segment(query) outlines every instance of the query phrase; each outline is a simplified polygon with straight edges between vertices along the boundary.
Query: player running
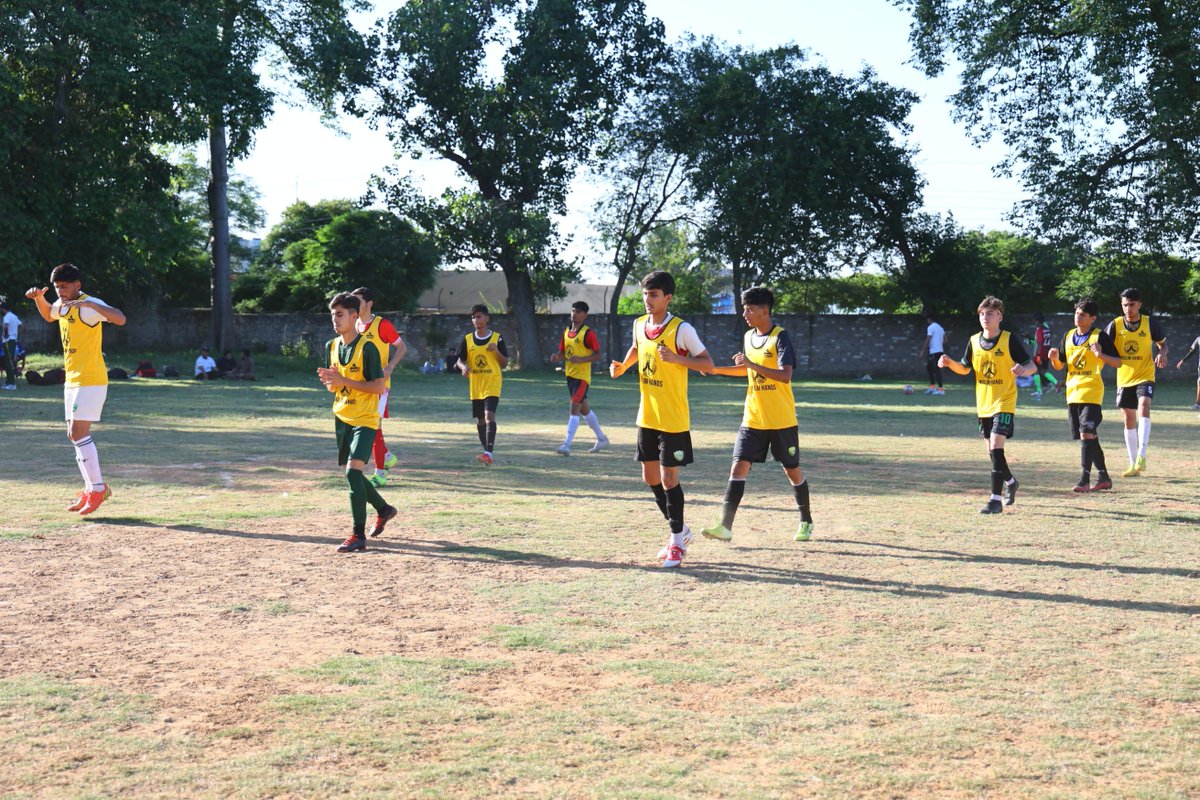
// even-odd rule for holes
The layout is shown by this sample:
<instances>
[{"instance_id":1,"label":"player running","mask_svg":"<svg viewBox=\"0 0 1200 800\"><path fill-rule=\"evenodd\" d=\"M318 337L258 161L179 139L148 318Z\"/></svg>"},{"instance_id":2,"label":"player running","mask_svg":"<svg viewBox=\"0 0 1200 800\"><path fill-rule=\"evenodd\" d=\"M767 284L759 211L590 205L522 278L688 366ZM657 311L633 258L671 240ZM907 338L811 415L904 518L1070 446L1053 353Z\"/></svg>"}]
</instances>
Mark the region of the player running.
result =
<instances>
[{"instance_id":1,"label":"player running","mask_svg":"<svg viewBox=\"0 0 1200 800\"><path fill-rule=\"evenodd\" d=\"M456 354L456 366L469 381L469 394L472 405L472 414L477 422L477 431L483 451L476 459L489 467L493 462L493 456L496 434L496 417L503 379L502 371L509 362L506 346L500 334L489 330L490 314L485 305L477 304L470 309L474 331L465 336Z\"/></svg>"},{"instance_id":2,"label":"player running","mask_svg":"<svg viewBox=\"0 0 1200 800\"><path fill-rule=\"evenodd\" d=\"M744 334L743 351L733 355L734 366L713 368L712 374L747 378L744 414L733 449L733 461L724 499L721 523L701 531L706 538L727 541L732 539L733 522L745 490L745 482L753 463L765 463L768 451L781 466L791 482L801 519L794 535L795 541L809 541L813 530L808 483L799 467L798 446L798 428L791 379L796 363L795 354L786 330L772 322L773 293L765 287L755 287L742 292L743 317L750 329Z\"/></svg>"},{"instance_id":3,"label":"player running","mask_svg":"<svg viewBox=\"0 0 1200 800\"><path fill-rule=\"evenodd\" d=\"M373 314L373 292L364 286L350 293L359 298L361 311L357 328L367 341L374 343L383 357L390 355L383 367L386 383L384 392L379 399L381 422L373 444L374 474L367 479L375 487L381 487L387 484L388 471L398 462L398 458L387 448L382 429L382 418L389 418L389 398L392 373L407 352L407 346L392 324L382 317Z\"/></svg>"},{"instance_id":4,"label":"player running","mask_svg":"<svg viewBox=\"0 0 1200 800\"><path fill-rule=\"evenodd\" d=\"M1167 350L1164 330L1157 319L1140 313L1142 303L1138 289L1128 288L1120 294L1123 316L1114 320L1104 330L1113 339L1122 362L1117 371L1117 405L1124 415L1124 433L1130 466L1122 473L1122 477L1133 477L1142 473L1147 467L1146 457L1151 428L1150 411L1155 385L1155 368L1165 368ZM1153 343L1158 345L1158 355L1152 359Z\"/></svg>"},{"instance_id":5,"label":"player running","mask_svg":"<svg viewBox=\"0 0 1200 800\"><path fill-rule=\"evenodd\" d=\"M598 339L594 331L585 324L589 311L589 305L581 300L572 304L569 327L565 328L560 339L558 352L551 355L550 359L554 364L562 360L570 399L569 414L565 438L555 452L565 456L570 455L572 442L581 420L585 420L596 436L596 442L588 452L596 453L607 448L609 441L603 432L594 411L590 409L587 398L591 380L592 364L601 358Z\"/></svg>"},{"instance_id":6,"label":"player running","mask_svg":"<svg viewBox=\"0 0 1200 800\"><path fill-rule=\"evenodd\" d=\"M1090 297L1076 302L1074 314L1075 329L1065 334L1059 347L1048 350L1048 359L1055 369L1066 367L1066 399L1072 438L1081 441L1081 476L1073 491L1082 493L1112 489L1112 483L1107 471L1105 459L1098 437L1098 428L1102 420L1102 408L1104 385L1101 373L1104 366L1120 367L1121 361L1115 345L1107 333L1096 328L1095 324L1099 311L1098 304ZM1089 483L1092 465L1098 470L1096 484Z\"/></svg>"},{"instance_id":7,"label":"player running","mask_svg":"<svg viewBox=\"0 0 1200 800\"><path fill-rule=\"evenodd\" d=\"M1016 376L1030 376L1037 370L1018 337L1000 329L1004 310L1003 304L997 297L989 296L982 300L977 310L982 331L970 338L961 361L955 361L945 354L938 364L960 375L975 374L977 414L980 434L987 441L991 468L991 493L988 503L980 510L981 514L1002 514L1003 505L1013 505L1019 484L1009 468L1004 449L1006 441L1014 435L1017 395Z\"/></svg>"},{"instance_id":8,"label":"player running","mask_svg":"<svg viewBox=\"0 0 1200 800\"><path fill-rule=\"evenodd\" d=\"M331 322L337 336L327 342L327 366L316 369L318 377L334 396L333 408L339 465L346 465L346 478L350 488L350 501L353 523L353 532L337 549L338 553L366 550L366 507L369 502L378 514L370 536L377 537L382 533L387 523L397 515L397 509L386 503L376 489L365 478L363 470L370 456L380 422L379 399L387 389L378 344L369 340L358 329L360 301L356 295L340 293L330 301Z\"/></svg>"},{"instance_id":9,"label":"player running","mask_svg":"<svg viewBox=\"0 0 1200 800\"><path fill-rule=\"evenodd\" d=\"M710 373L715 366L693 326L672 315L668 310L675 288L674 278L668 273L656 270L644 277L641 283L643 301L647 314L633 322L633 343L622 361L611 361L609 374L617 379L631 366L638 365L640 400L636 424L638 428L637 460L641 463L643 480L650 486L660 510L669 523L670 537L658 556L664 568L679 568L693 536L684 521L684 493L679 481L679 468L693 461L687 388L689 369Z\"/></svg>"}]
</instances>

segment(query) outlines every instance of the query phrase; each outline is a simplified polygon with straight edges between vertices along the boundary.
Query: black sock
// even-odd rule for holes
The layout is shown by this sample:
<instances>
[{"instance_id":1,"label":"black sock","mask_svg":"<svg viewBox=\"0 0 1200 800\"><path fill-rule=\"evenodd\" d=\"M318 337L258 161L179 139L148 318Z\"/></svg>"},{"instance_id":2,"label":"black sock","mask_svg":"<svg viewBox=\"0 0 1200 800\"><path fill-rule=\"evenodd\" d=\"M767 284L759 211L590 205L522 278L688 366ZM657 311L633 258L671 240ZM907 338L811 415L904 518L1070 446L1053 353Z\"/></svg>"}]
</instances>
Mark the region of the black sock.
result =
<instances>
[{"instance_id":1,"label":"black sock","mask_svg":"<svg viewBox=\"0 0 1200 800\"><path fill-rule=\"evenodd\" d=\"M486 439L485 450L490 453L494 452L494 448L496 436L496 422L492 422L486 423Z\"/></svg>"},{"instance_id":2,"label":"black sock","mask_svg":"<svg viewBox=\"0 0 1200 800\"><path fill-rule=\"evenodd\" d=\"M1008 465L1006 458L1005 452L1003 448L997 448L989 452L994 470L999 470L1004 481L1006 482L1014 478Z\"/></svg>"},{"instance_id":3,"label":"black sock","mask_svg":"<svg viewBox=\"0 0 1200 800\"><path fill-rule=\"evenodd\" d=\"M794 492L798 508L799 508L802 522L813 522L811 514L809 496L809 484L806 478L801 483L793 485Z\"/></svg>"},{"instance_id":4,"label":"black sock","mask_svg":"<svg viewBox=\"0 0 1200 800\"><path fill-rule=\"evenodd\" d=\"M656 503L665 519L669 519L667 505L667 495L661 483L650 485L655 498Z\"/></svg>"},{"instance_id":5,"label":"black sock","mask_svg":"<svg viewBox=\"0 0 1200 800\"><path fill-rule=\"evenodd\" d=\"M684 527L684 494L681 485L677 485L665 491L668 520L672 533L677 534L682 532Z\"/></svg>"},{"instance_id":6,"label":"black sock","mask_svg":"<svg viewBox=\"0 0 1200 800\"><path fill-rule=\"evenodd\" d=\"M1094 440L1085 439L1081 439L1080 461L1081 469L1081 474L1080 483L1089 483L1092 464L1092 451L1091 442Z\"/></svg>"},{"instance_id":7,"label":"black sock","mask_svg":"<svg viewBox=\"0 0 1200 800\"><path fill-rule=\"evenodd\" d=\"M1091 447L1091 460L1098 471L1098 477L1104 479L1108 477L1105 456L1098 438L1089 440Z\"/></svg>"},{"instance_id":8,"label":"black sock","mask_svg":"<svg viewBox=\"0 0 1200 800\"><path fill-rule=\"evenodd\" d=\"M479 440L482 447L487 451L487 431L486 424L482 421L477 421L477 431Z\"/></svg>"},{"instance_id":9,"label":"black sock","mask_svg":"<svg viewBox=\"0 0 1200 800\"><path fill-rule=\"evenodd\" d=\"M991 494L995 496L1000 496L1005 480L1005 473L1007 466L1004 456L1003 449L989 451L989 455L992 467L991 472Z\"/></svg>"},{"instance_id":10,"label":"black sock","mask_svg":"<svg viewBox=\"0 0 1200 800\"><path fill-rule=\"evenodd\" d=\"M732 530L734 519L745 490L745 479L736 479L730 478L727 485L722 512L722 525L727 529Z\"/></svg>"}]
</instances>

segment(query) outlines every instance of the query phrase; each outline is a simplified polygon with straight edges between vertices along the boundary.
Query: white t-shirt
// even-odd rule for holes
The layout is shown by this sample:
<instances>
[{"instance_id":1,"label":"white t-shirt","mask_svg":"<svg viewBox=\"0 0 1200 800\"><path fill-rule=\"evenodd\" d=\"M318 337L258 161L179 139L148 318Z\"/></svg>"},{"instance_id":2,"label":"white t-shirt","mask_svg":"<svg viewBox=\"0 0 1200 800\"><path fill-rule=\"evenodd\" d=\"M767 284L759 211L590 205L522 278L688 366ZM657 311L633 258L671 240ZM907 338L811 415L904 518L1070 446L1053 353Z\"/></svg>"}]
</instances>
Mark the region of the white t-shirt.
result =
<instances>
[{"instance_id":1,"label":"white t-shirt","mask_svg":"<svg viewBox=\"0 0 1200 800\"><path fill-rule=\"evenodd\" d=\"M89 307L84 307L79 309L79 317L82 322L89 325L94 325L98 322L105 321L103 315L94 309ZM62 300L58 299L52 304L50 310L50 315L52 320L56 320L64 316L61 307ZM100 306L108 307L108 304L94 296L89 295L85 298Z\"/></svg>"},{"instance_id":2,"label":"white t-shirt","mask_svg":"<svg viewBox=\"0 0 1200 800\"><path fill-rule=\"evenodd\" d=\"M944 329L936 322L931 322L927 329L927 334L930 338L929 343L929 354L944 352Z\"/></svg>"},{"instance_id":3,"label":"white t-shirt","mask_svg":"<svg viewBox=\"0 0 1200 800\"><path fill-rule=\"evenodd\" d=\"M676 333L676 344L678 349L685 351L690 356L694 356L706 351L694 327L686 321L682 321ZM673 316L669 311L663 323L664 327ZM637 341L636 321L633 342Z\"/></svg>"},{"instance_id":4,"label":"white t-shirt","mask_svg":"<svg viewBox=\"0 0 1200 800\"><path fill-rule=\"evenodd\" d=\"M195 363L194 374L207 373L216 370L216 361L210 356L201 355L197 358Z\"/></svg>"},{"instance_id":5,"label":"white t-shirt","mask_svg":"<svg viewBox=\"0 0 1200 800\"><path fill-rule=\"evenodd\" d=\"M3 341L16 341L18 338L18 331L22 323L13 312L9 311L5 313L2 321L4 336Z\"/></svg>"}]
</instances>

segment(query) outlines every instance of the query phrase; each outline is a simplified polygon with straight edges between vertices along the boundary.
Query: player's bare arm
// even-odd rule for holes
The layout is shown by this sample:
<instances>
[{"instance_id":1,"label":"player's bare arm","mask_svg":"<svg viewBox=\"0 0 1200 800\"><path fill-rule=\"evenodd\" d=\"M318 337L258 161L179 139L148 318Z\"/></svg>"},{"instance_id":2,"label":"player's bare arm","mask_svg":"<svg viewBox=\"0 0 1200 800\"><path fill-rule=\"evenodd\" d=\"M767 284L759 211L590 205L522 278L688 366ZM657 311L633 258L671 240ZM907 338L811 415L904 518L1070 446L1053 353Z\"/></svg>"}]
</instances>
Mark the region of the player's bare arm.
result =
<instances>
[{"instance_id":1,"label":"player's bare arm","mask_svg":"<svg viewBox=\"0 0 1200 800\"><path fill-rule=\"evenodd\" d=\"M1010 372L1019 377L1027 377L1033 375L1037 370L1036 365L1031 361L1024 364L1014 364Z\"/></svg>"},{"instance_id":2,"label":"player's bare arm","mask_svg":"<svg viewBox=\"0 0 1200 800\"><path fill-rule=\"evenodd\" d=\"M1055 370L1059 370L1063 369L1064 365L1060 358L1061 354L1058 348L1051 348L1048 353L1048 359ZM1092 349L1098 354L1098 346L1094 345Z\"/></svg>"},{"instance_id":3,"label":"player's bare arm","mask_svg":"<svg viewBox=\"0 0 1200 800\"><path fill-rule=\"evenodd\" d=\"M746 375L746 368L735 366L715 366L712 370L706 371L701 374L708 375L716 375L732 377L740 377L744 378Z\"/></svg>"},{"instance_id":4,"label":"player's bare arm","mask_svg":"<svg viewBox=\"0 0 1200 800\"><path fill-rule=\"evenodd\" d=\"M939 367L949 369L960 376L964 376L970 374L970 368L955 360L947 355L943 354L939 359L938 364Z\"/></svg>"},{"instance_id":5,"label":"player's bare arm","mask_svg":"<svg viewBox=\"0 0 1200 800\"><path fill-rule=\"evenodd\" d=\"M699 354L685 356L664 345L659 345L658 350L659 356L664 362L677 364L699 372L708 372L714 370L714 364L710 355L705 350Z\"/></svg>"},{"instance_id":6,"label":"player's bare arm","mask_svg":"<svg viewBox=\"0 0 1200 800\"><path fill-rule=\"evenodd\" d=\"M465 377L469 376L470 370L469 366L461 359L456 361L455 367L461 372L461 374Z\"/></svg>"},{"instance_id":7,"label":"player's bare arm","mask_svg":"<svg viewBox=\"0 0 1200 800\"><path fill-rule=\"evenodd\" d=\"M39 313L46 322L55 322L51 315L51 304L45 298L45 294L49 291L48 287L39 288L32 287L26 291L26 297L34 301Z\"/></svg>"},{"instance_id":8,"label":"player's bare arm","mask_svg":"<svg viewBox=\"0 0 1200 800\"><path fill-rule=\"evenodd\" d=\"M634 344L627 352L623 361L611 361L609 370L611 378L618 378L631 366L637 362L637 348Z\"/></svg>"},{"instance_id":9,"label":"player's bare arm","mask_svg":"<svg viewBox=\"0 0 1200 800\"><path fill-rule=\"evenodd\" d=\"M509 362L509 358L498 350L497 342L492 342L487 345L487 350L493 353L497 360L500 368L502 369L506 368Z\"/></svg>"},{"instance_id":10,"label":"player's bare arm","mask_svg":"<svg viewBox=\"0 0 1200 800\"><path fill-rule=\"evenodd\" d=\"M121 326L126 325L126 317L119 309L88 299L78 299L70 301L63 301L60 306L65 309L72 308L90 308L95 311L108 322L114 325Z\"/></svg>"},{"instance_id":11,"label":"player's bare arm","mask_svg":"<svg viewBox=\"0 0 1200 800\"><path fill-rule=\"evenodd\" d=\"M1104 353L1099 343L1093 343L1090 347L1091 351L1096 355L1098 359L1108 366L1116 368L1120 367L1122 362L1120 356L1114 356Z\"/></svg>"},{"instance_id":12,"label":"player's bare arm","mask_svg":"<svg viewBox=\"0 0 1200 800\"><path fill-rule=\"evenodd\" d=\"M332 389L340 387L345 387L355 391L360 391L381 396L386 389L386 379L382 377L369 381L358 381L349 379L341 375L335 368L319 367L317 371L318 376L325 385Z\"/></svg>"},{"instance_id":13,"label":"player's bare arm","mask_svg":"<svg viewBox=\"0 0 1200 800\"><path fill-rule=\"evenodd\" d=\"M780 368L771 368L756 363L746 358L742 352L734 355L733 359L736 365L744 368L748 368L771 380L784 383L790 382L793 372L793 368L790 364Z\"/></svg>"},{"instance_id":14,"label":"player's bare arm","mask_svg":"<svg viewBox=\"0 0 1200 800\"><path fill-rule=\"evenodd\" d=\"M1167 364L1167 346L1165 340L1157 343L1158 347L1158 353L1154 360L1155 366L1158 368L1166 368Z\"/></svg>"}]
</instances>

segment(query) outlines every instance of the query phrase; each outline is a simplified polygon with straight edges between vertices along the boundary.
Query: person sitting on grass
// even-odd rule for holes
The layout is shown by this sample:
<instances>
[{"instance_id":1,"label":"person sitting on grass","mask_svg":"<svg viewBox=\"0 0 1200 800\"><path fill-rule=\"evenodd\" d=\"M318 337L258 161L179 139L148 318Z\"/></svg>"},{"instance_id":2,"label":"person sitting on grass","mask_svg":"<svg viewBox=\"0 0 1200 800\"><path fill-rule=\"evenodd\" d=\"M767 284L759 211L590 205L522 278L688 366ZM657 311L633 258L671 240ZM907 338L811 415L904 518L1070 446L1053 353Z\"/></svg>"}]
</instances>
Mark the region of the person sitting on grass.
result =
<instances>
[{"instance_id":1,"label":"person sitting on grass","mask_svg":"<svg viewBox=\"0 0 1200 800\"><path fill-rule=\"evenodd\" d=\"M198 380L203 380L205 379L214 380L218 378L219 374L216 361L210 356L208 348L202 347L194 365L194 378Z\"/></svg>"},{"instance_id":2,"label":"person sitting on grass","mask_svg":"<svg viewBox=\"0 0 1200 800\"><path fill-rule=\"evenodd\" d=\"M235 370L231 375L232 379L256 381L254 363L248 349L243 349Z\"/></svg>"},{"instance_id":3,"label":"person sitting on grass","mask_svg":"<svg viewBox=\"0 0 1200 800\"><path fill-rule=\"evenodd\" d=\"M226 349L221 358L216 360L216 370L220 378L229 378L236 369L236 362L233 357L231 350Z\"/></svg>"}]
</instances>

